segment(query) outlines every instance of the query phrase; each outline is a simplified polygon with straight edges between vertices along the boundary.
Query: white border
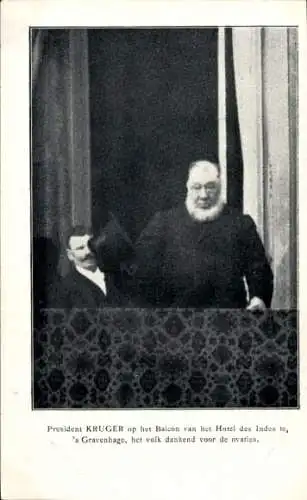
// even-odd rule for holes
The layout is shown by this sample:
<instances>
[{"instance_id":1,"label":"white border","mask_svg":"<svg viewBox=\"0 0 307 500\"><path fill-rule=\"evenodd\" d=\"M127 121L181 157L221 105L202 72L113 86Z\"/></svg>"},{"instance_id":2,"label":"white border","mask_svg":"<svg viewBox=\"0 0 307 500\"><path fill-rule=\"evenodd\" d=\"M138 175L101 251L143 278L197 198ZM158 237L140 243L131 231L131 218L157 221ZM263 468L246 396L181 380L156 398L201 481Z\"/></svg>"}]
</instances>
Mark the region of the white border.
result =
<instances>
[{"instance_id":1,"label":"white border","mask_svg":"<svg viewBox=\"0 0 307 500\"><path fill-rule=\"evenodd\" d=\"M306 49L305 2L291 0L254 2L217 1L187 2L86 2L7 0L2 3L1 30L1 98L2 111L1 116L1 208L2 338L1 342L2 352L2 494L5 499L57 500L100 499L133 500L196 499L272 500L305 498L306 450L307 438L306 419L306 323L304 285L307 281L306 246L303 223L300 223L300 294L301 410L229 411L214 410L138 411L43 411L31 412L30 254L29 143L29 26L107 26L270 25L300 25L300 159L299 180L300 219L304 220L306 209L306 141L304 135L306 129ZM46 425L123 423L128 424L178 424L264 424L287 425L290 433L283 438L270 436L258 447L236 446L210 448L199 445L187 447L146 445L139 447L78 448L69 443L67 435L51 436L45 432Z\"/></svg>"}]
</instances>

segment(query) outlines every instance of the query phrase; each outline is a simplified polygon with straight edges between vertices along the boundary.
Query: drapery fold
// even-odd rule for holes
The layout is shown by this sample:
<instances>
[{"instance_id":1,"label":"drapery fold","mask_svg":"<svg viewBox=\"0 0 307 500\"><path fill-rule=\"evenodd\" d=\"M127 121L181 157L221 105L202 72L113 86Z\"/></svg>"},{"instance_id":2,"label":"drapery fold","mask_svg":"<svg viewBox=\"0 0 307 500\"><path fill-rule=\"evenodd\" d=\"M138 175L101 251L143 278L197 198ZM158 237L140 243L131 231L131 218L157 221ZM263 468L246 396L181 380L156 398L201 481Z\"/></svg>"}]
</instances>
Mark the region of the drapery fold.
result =
<instances>
[{"instance_id":1,"label":"drapery fold","mask_svg":"<svg viewBox=\"0 0 307 500\"><path fill-rule=\"evenodd\" d=\"M262 114L261 49L261 28L250 28L233 28L232 30L235 79L242 152L244 167L243 196L243 203L244 211L253 217L257 225L262 238L264 234L263 221L263 157Z\"/></svg>"},{"instance_id":2,"label":"drapery fold","mask_svg":"<svg viewBox=\"0 0 307 500\"><path fill-rule=\"evenodd\" d=\"M275 277L275 289L273 303L274 309L296 307L296 274L297 270L295 222L296 218L296 177L297 159L296 155L297 125L296 115L297 105L297 32L296 28L258 28L233 28L233 41L235 76L244 167L244 211L253 217L263 238L266 249L270 257Z\"/></svg>"},{"instance_id":3,"label":"drapery fold","mask_svg":"<svg viewBox=\"0 0 307 500\"><path fill-rule=\"evenodd\" d=\"M31 81L32 93L36 84L39 68L41 64L43 54L44 42L46 31L41 29L36 30L32 30L31 36L32 46L31 70Z\"/></svg>"},{"instance_id":4,"label":"drapery fold","mask_svg":"<svg viewBox=\"0 0 307 500\"><path fill-rule=\"evenodd\" d=\"M54 240L59 246L62 237L72 225L79 224L89 225L91 221L91 179L90 148L89 104L88 56L87 37L87 29L62 30L42 30L35 30L32 42L32 145L33 233L35 237L43 237ZM62 258L60 266L61 273L65 273L67 262Z\"/></svg>"}]
</instances>

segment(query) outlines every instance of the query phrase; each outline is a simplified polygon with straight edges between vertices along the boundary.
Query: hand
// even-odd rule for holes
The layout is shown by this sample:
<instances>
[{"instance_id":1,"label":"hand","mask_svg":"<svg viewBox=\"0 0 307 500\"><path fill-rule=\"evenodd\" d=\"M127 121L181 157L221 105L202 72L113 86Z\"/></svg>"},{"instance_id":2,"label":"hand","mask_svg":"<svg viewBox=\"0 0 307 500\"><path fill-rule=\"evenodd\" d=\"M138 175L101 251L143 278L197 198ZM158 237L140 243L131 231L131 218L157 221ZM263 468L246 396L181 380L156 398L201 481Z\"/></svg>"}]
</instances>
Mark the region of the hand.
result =
<instances>
[{"instance_id":1,"label":"hand","mask_svg":"<svg viewBox=\"0 0 307 500\"><path fill-rule=\"evenodd\" d=\"M265 312L266 310L266 306L262 299L261 299L257 297L253 297L250 301L246 309L252 312Z\"/></svg>"}]
</instances>

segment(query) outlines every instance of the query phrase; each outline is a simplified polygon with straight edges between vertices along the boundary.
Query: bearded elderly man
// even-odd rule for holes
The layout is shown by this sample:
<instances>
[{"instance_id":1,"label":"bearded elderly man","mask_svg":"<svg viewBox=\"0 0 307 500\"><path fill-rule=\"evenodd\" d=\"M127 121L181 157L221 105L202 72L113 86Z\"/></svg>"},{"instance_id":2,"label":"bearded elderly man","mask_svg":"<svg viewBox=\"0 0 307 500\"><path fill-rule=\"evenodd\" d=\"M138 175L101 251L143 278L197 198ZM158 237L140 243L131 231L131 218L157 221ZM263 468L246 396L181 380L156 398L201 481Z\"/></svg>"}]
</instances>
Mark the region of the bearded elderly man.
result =
<instances>
[{"instance_id":1,"label":"bearded elderly man","mask_svg":"<svg viewBox=\"0 0 307 500\"><path fill-rule=\"evenodd\" d=\"M161 307L239 308L247 308L251 310L264 310L270 306L273 290L273 275L254 222L251 217L229 207L222 201L219 165L203 160L192 163L189 168L186 199L183 205L169 210L156 213L139 238L136 248L138 267L136 275L137 281L138 296L145 300L142 305Z\"/></svg>"}]
</instances>

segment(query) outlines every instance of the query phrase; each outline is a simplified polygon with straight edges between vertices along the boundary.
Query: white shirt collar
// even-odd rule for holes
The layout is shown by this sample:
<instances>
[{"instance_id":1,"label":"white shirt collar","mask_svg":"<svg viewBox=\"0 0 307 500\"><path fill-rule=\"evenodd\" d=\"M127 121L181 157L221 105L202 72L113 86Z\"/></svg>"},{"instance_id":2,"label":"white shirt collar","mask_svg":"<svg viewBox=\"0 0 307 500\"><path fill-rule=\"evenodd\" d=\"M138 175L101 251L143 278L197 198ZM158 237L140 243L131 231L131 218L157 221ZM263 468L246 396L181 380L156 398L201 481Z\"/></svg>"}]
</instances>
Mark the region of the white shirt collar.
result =
<instances>
[{"instance_id":1,"label":"white shirt collar","mask_svg":"<svg viewBox=\"0 0 307 500\"><path fill-rule=\"evenodd\" d=\"M82 275L91 281L101 289L105 295L107 295L107 291L105 279L105 274L99 270L98 266L95 272L88 270L78 266L75 266L77 271Z\"/></svg>"}]
</instances>

